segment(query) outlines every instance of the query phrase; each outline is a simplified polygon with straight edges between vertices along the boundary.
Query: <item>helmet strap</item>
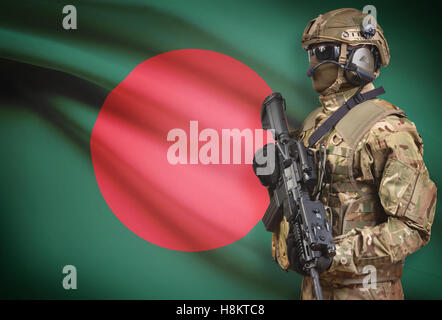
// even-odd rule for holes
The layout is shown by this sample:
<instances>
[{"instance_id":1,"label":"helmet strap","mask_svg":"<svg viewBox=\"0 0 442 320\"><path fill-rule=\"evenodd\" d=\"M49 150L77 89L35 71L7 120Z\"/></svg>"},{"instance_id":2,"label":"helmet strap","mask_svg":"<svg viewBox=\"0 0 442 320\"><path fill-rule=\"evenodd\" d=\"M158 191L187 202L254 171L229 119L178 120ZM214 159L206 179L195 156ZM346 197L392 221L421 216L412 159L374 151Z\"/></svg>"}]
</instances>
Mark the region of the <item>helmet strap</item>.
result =
<instances>
[{"instance_id":1,"label":"helmet strap","mask_svg":"<svg viewBox=\"0 0 442 320\"><path fill-rule=\"evenodd\" d=\"M323 91L322 90L321 95L326 95L337 92L342 84L347 81L346 80L344 76L344 68L340 67L338 70L338 74L336 79L334 83L329 87ZM340 55L338 61L341 65L345 65L346 64L347 56L347 44L345 43L341 43Z\"/></svg>"}]
</instances>

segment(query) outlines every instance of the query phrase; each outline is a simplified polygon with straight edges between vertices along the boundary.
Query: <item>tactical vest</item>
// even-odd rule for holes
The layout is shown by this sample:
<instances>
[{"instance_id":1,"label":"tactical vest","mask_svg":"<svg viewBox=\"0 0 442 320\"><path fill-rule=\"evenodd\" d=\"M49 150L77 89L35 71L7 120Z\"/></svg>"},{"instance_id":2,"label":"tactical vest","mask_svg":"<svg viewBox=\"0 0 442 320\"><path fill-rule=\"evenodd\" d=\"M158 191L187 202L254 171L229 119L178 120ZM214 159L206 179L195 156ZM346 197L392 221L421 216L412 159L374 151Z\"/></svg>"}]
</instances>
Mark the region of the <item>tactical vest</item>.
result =
<instances>
[{"instance_id":1,"label":"tactical vest","mask_svg":"<svg viewBox=\"0 0 442 320\"><path fill-rule=\"evenodd\" d=\"M368 225L376 225L382 217L377 217L373 215L369 217L365 215L360 221L351 221L360 213L379 212L378 189L375 183L371 183L356 181L355 175L363 174L358 171L370 168L359 168L355 170L354 165L355 153L358 147L363 147L363 138L376 123L390 115L405 117L405 112L385 101L378 99L374 99L361 103L349 111L337 124L334 128L321 143L326 147L327 158L326 167L326 186L322 192L320 200L328 207L332 209L330 220L333 227L334 236L344 234L354 227L362 227ZM305 120L301 129L300 137L306 143L312 132L315 118L322 108L318 108ZM339 199L337 193L344 193L348 195L346 199ZM314 146L314 150L318 151L320 141Z\"/></svg>"},{"instance_id":2,"label":"tactical vest","mask_svg":"<svg viewBox=\"0 0 442 320\"><path fill-rule=\"evenodd\" d=\"M405 117L405 113L395 106L383 100L373 99L364 102L351 109L335 126L323 140L315 144L312 149L319 153L319 145L323 144L326 150L326 163L325 186L322 190L319 200L324 204L330 224L332 225L334 238L344 234L355 228L361 228L367 226L374 226L386 221L387 217L380 203L378 195L378 187L375 181L367 181L363 179L357 182L356 177L363 175L370 176L370 168L354 168L355 156L361 156L355 152L365 146L364 137L376 123L390 115L395 115L399 117ZM272 250L275 259L285 270L290 268L287 257L285 239L288 232L288 226L286 221L282 221L278 234L273 233ZM299 138L307 145L309 138L314 131L316 115L323 109L320 107L312 112L305 120L300 130ZM400 278L402 273L403 262L397 264L393 271L390 264L388 274L382 274L382 270L378 270L378 280L382 281ZM329 279L330 282L337 282L344 284L361 283L361 279Z\"/></svg>"}]
</instances>

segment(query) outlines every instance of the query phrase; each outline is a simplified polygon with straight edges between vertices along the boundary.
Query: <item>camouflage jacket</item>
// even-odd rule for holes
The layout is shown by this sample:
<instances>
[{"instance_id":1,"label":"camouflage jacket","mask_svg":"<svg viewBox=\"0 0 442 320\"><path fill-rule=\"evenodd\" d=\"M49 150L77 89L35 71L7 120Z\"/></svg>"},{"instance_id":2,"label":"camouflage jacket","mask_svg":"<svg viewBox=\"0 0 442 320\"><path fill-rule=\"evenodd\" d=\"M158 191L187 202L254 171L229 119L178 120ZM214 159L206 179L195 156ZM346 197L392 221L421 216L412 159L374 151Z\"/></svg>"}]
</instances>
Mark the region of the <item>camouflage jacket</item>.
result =
<instances>
[{"instance_id":1,"label":"camouflage jacket","mask_svg":"<svg viewBox=\"0 0 442 320\"><path fill-rule=\"evenodd\" d=\"M350 152L349 146L334 128L322 142L326 151L326 168L323 187L319 199L324 205L333 230L337 252L330 269L320 276L322 285L340 286L350 284L360 284L367 273L365 266L376 267L378 282L401 278L404 258L428 243L436 206L436 187L430 178L423 160L423 142L413 122L409 121L400 109L381 99L373 99L372 102L386 108L396 109L398 113L387 116L373 125L354 148L352 172L350 174L347 165ZM320 97L322 107L305 119L298 136L308 146L308 138L319 126L351 96L355 93L355 89L341 93ZM288 224L284 217L277 232L273 233L272 242L272 253L275 260L286 270L290 268L286 253L286 239L288 231ZM375 88L370 83L362 92ZM313 148L319 149L319 142Z\"/></svg>"}]
</instances>

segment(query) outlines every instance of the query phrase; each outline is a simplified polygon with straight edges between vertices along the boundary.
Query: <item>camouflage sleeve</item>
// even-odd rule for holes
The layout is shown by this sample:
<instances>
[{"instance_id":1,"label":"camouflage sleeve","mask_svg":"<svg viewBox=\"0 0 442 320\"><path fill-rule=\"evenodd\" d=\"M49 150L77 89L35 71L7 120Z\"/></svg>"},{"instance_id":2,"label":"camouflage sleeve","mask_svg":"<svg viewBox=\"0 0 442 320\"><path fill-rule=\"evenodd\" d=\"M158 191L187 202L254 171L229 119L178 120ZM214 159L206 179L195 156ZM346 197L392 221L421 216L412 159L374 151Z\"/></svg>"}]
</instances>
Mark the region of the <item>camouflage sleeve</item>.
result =
<instances>
[{"instance_id":1,"label":"camouflage sleeve","mask_svg":"<svg viewBox=\"0 0 442 320\"><path fill-rule=\"evenodd\" d=\"M363 274L363 267L367 265L378 267L399 262L426 244L430 238L430 232L435 212L436 196L436 186L431 180L427 169L423 161L423 143L413 123L407 119L396 116L390 116L375 125L366 136L364 147L359 158L362 172L369 170L374 181L377 185L380 202L387 216L386 221L373 227L356 228L345 234L336 238L337 253L329 271L335 274L343 272L359 275Z\"/></svg>"}]
</instances>

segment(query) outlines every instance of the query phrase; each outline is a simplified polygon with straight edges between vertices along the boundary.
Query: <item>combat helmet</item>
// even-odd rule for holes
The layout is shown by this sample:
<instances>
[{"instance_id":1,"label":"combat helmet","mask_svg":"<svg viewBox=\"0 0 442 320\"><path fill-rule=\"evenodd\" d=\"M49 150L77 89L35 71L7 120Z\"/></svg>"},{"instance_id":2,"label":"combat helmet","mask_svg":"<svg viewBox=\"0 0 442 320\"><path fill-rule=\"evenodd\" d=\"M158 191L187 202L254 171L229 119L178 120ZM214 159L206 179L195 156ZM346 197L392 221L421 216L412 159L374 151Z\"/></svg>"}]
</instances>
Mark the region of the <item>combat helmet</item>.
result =
<instances>
[{"instance_id":1,"label":"combat helmet","mask_svg":"<svg viewBox=\"0 0 442 320\"><path fill-rule=\"evenodd\" d=\"M326 63L334 63L340 67L335 81L326 89L321 94L328 94L338 91L344 83L349 83L356 86L364 85L374 80L379 74L380 70L380 66L387 66L390 59L390 54L388 45L381 28L372 14L365 13L359 10L351 8L344 8L325 13L310 21L304 31L302 38L302 45L304 49L309 51L309 57L316 54L324 56L316 66L312 66L307 73L310 78L320 66ZM329 44L327 47L321 46L325 43ZM370 10L376 10L372 5ZM331 43L334 48L329 48Z\"/></svg>"},{"instance_id":2,"label":"combat helmet","mask_svg":"<svg viewBox=\"0 0 442 320\"><path fill-rule=\"evenodd\" d=\"M363 44L373 45L378 49L382 66L387 66L390 59L390 53L387 41L384 36L383 31L373 16L356 9L350 8L344 8L331 11L317 17L309 22L302 36L302 46L306 51L312 44L324 42L340 42L345 43L350 46L355 46Z\"/></svg>"}]
</instances>

